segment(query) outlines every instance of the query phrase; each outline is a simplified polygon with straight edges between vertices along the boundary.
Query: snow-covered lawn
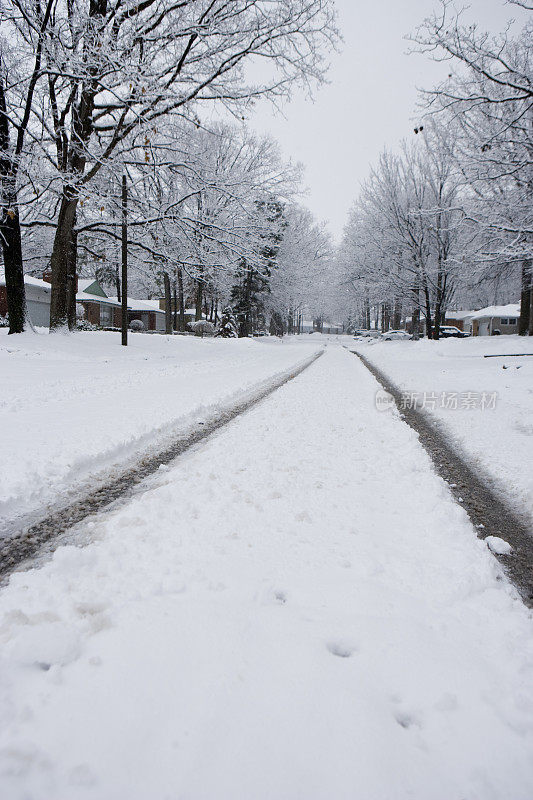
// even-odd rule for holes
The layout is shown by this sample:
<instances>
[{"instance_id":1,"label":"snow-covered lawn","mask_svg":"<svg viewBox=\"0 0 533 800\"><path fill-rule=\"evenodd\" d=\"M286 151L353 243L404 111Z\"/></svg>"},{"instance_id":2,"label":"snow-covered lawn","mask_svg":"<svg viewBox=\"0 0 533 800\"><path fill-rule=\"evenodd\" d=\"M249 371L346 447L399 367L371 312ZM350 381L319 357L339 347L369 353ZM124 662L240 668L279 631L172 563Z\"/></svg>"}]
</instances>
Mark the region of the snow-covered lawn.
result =
<instances>
[{"instance_id":1,"label":"snow-covered lawn","mask_svg":"<svg viewBox=\"0 0 533 800\"><path fill-rule=\"evenodd\" d=\"M361 343L344 337L343 341L352 349L358 350L405 392L405 402L415 402L440 424L459 450L465 454L476 470L485 475L510 503L533 518L533 357L504 357L511 353L533 353L533 338L518 336L476 337L461 340L447 339L436 342L426 340ZM487 353L498 357L483 358Z\"/></svg>"},{"instance_id":2,"label":"snow-covered lawn","mask_svg":"<svg viewBox=\"0 0 533 800\"><path fill-rule=\"evenodd\" d=\"M170 433L187 427L275 374L285 371L320 347L320 343L305 342L305 346L291 346L290 342L245 340L200 339L192 337L130 334L130 346L123 348L118 333L78 333L74 335L27 334L9 337L5 329L0 329L0 423L2 450L0 461L0 520L29 511L55 499L104 468L109 469L144 451L147 446L167 441Z\"/></svg>"},{"instance_id":3,"label":"snow-covered lawn","mask_svg":"<svg viewBox=\"0 0 533 800\"><path fill-rule=\"evenodd\" d=\"M152 478L128 504L88 522L95 540L85 548L61 547L43 568L15 575L0 597L0 796L9 800L447 800L530 800L533 796L533 620L433 468L413 431L394 414L375 411L376 381L351 353L333 346L303 374Z\"/></svg>"}]
</instances>

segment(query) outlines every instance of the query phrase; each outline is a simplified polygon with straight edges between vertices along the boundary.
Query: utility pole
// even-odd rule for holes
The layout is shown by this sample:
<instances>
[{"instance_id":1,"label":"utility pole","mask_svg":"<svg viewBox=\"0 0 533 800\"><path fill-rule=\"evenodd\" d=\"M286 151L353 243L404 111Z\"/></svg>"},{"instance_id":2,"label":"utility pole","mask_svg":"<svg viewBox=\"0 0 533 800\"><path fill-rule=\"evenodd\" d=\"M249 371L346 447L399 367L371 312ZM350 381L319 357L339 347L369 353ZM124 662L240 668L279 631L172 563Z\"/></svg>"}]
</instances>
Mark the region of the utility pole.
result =
<instances>
[{"instance_id":1,"label":"utility pole","mask_svg":"<svg viewBox=\"0 0 533 800\"><path fill-rule=\"evenodd\" d=\"M122 341L122 346L127 346L128 342L128 309L127 305L128 299L127 274L127 181L125 173L122 177L122 191L121 200L122 214L121 237L122 275L121 321Z\"/></svg>"},{"instance_id":2,"label":"utility pole","mask_svg":"<svg viewBox=\"0 0 533 800\"><path fill-rule=\"evenodd\" d=\"M172 319L171 298L170 281L169 276L166 270L163 273L164 284L165 306L165 331L167 335L172 334Z\"/></svg>"}]
</instances>

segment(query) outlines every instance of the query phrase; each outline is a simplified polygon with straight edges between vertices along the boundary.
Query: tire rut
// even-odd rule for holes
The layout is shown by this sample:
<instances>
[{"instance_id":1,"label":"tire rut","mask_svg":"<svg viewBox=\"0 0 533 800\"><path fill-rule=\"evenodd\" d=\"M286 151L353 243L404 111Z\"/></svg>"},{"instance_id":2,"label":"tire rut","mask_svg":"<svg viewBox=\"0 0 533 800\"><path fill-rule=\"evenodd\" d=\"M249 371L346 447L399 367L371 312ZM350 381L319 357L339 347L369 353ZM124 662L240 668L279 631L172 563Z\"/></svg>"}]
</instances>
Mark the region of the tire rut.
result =
<instances>
[{"instance_id":1,"label":"tire rut","mask_svg":"<svg viewBox=\"0 0 533 800\"><path fill-rule=\"evenodd\" d=\"M530 523L510 508L505 501L480 478L462 457L458 455L444 433L421 411L401 408L402 391L382 372L358 351L348 350L355 355L394 399L400 417L416 431L422 444L432 459L436 471L447 483L456 500L466 511L479 538L484 539L490 535L498 536L506 540L514 549L510 555L496 555L508 576L517 588L525 604L533 608L533 538Z\"/></svg>"},{"instance_id":2,"label":"tire rut","mask_svg":"<svg viewBox=\"0 0 533 800\"><path fill-rule=\"evenodd\" d=\"M200 428L176 437L171 444L158 452L149 454L106 483L86 493L67 505L43 516L38 520L25 527L15 522L13 526L0 541L0 581L4 582L9 575L22 564L35 556L46 544L51 552L60 544L59 540L62 535L89 516L97 513L121 498L127 496L135 486L154 473L163 465L167 465L194 445L202 441L273 393L303 372L323 354L322 350L306 360L296 368L284 373L266 388L263 387L250 395L243 401L202 423Z\"/></svg>"}]
</instances>

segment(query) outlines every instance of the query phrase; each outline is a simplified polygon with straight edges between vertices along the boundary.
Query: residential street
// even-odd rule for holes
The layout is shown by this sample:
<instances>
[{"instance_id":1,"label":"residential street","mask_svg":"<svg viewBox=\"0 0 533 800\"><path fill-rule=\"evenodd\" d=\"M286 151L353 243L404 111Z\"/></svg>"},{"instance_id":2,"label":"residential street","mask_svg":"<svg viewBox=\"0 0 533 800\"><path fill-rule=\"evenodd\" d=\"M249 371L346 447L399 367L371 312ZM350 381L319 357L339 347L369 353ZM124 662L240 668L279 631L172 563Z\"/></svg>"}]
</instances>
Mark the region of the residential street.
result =
<instances>
[{"instance_id":1,"label":"residential street","mask_svg":"<svg viewBox=\"0 0 533 800\"><path fill-rule=\"evenodd\" d=\"M130 501L81 524L79 534L91 544L61 546L41 568L15 574L0 596L0 796L9 800L405 800L530 800L533 795L533 620L496 560L434 470L415 433L393 412L375 410L376 381L357 358L335 343L302 374L147 480Z\"/></svg>"}]
</instances>

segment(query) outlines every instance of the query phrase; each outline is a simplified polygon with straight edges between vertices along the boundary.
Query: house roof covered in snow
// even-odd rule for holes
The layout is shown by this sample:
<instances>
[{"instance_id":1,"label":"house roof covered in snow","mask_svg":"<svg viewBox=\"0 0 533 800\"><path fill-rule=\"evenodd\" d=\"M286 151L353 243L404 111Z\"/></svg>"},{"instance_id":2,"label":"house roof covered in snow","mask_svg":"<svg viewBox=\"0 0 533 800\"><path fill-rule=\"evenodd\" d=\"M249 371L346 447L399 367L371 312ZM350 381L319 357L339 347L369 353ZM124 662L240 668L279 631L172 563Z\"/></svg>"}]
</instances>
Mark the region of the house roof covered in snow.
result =
<instances>
[{"instance_id":1,"label":"house roof covered in snow","mask_svg":"<svg viewBox=\"0 0 533 800\"><path fill-rule=\"evenodd\" d=\"M495 305L486 307L477 311L472 314L472 319L478 320L485 318L494 318L492 317L501 318L501 317L508 318L518 318L520 315L520 306L517 302L512 304L502 305Z\"/></svg>"},{"instance_id":2,"label":"house roof covered in snow","mask_svg":"<svg viewBox=\"0 0 533 800\"><path fill-rule=\"evenodd\" d=\"M76 295L76 301L79 302L85 301L88 302L94 302L106 305L117 306L122 305L113 298L105 296L91 294L83 291L79 291Z\"/></svg>"},{"instance_id":3,"label":"house roof covered in snow","mask_svg":"<svg viewBox=\"0 0 533 800\"><path fill-rule=\"evenodd\" d=\"M477 312L474 310L448 310L446 313L446 317L454 319L461 320L472 318Z\"/></svg>"},{"instance_id":4,"label":"house roof covered in snow","mask_svg":"<svg viewBox=\"0 0 533 800\"><path fill-rule=\"evenodd\" d=\"M86 293L103 297L107 297L107 295L99 283L95 278L78 278L78 291Z\"/></svg>"},{"instance_id":5,"label":"house roof covered in snow","mask_svg":"<svg viewBox=\"0 0 533 800\"><path fill-rule=\"evenodd\" d=\"M157 300L141 300L128 296L127 300L128 310L141 312L152 311L163 314L166 313L159 308L159 304ZM115 304L120 305L117 297L111 297L107 300L112 300Z\"/></svg>"},{"instance_id":6,"label":"house roof covered in snow","mask_svg":"<svg viewBox=\"0 0 533 800\"><path fill-rule=\"evenodd\" d=\"M24 281L25 285L38 287L47 291L51 291L51 284L43 280L28 275L24 275ZM0 272L0 285L5 286L5 274Z\"/></svg>"}]
</instances>

